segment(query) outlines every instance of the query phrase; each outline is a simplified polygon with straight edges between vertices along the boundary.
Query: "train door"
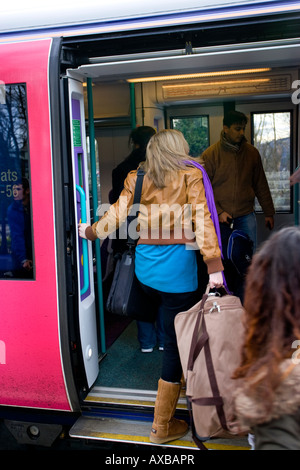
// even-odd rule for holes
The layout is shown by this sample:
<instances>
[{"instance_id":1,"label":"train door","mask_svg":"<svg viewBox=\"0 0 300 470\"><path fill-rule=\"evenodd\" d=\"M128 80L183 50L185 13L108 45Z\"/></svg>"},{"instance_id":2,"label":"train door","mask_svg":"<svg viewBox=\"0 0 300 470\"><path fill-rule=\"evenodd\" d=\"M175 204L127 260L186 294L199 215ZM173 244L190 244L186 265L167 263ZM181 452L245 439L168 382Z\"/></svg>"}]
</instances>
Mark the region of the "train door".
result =
<instances>
[{"instance_id":1,"label":"train door","mask_svg":"<svg viewBox=\"0 0 300 470\"><path fill-rule=\"evenodd\" d=\"M16 410L20 407L70 411L73 406L68 389L61 348L65 339L60 337L60 321L63 314L60 308L59 295L59 281L63 276L58 267L58 257L63 255L57 248L56 224L54 205L53 167L51 137L49 82L50 57L53 44L51 38L39 41L12 42L0 45L0 197L0 296L1 300L0 323L0 343L2 351L0 361L0 405L9 406Z\"/></svg>"},{"instance_id":2,"label":"train door","mask_svg":"<svg viewBox=\"0 0 300 470\"><path fill-rule=\"evenodd\" d=\"M78 277L78 298L79 318L80 338L85 371L88 387L91 387L98 375L98 355L97 332L96 311L94 282L93 263L92 244L77 236L77 250L76 257ZM82 83L69 77L68 79L69 107L72 159L72 170L74 193L74 199L76 227L80 221L90 223L89 181L85 127L84 100Z\"/></svg>"}]
</instances>

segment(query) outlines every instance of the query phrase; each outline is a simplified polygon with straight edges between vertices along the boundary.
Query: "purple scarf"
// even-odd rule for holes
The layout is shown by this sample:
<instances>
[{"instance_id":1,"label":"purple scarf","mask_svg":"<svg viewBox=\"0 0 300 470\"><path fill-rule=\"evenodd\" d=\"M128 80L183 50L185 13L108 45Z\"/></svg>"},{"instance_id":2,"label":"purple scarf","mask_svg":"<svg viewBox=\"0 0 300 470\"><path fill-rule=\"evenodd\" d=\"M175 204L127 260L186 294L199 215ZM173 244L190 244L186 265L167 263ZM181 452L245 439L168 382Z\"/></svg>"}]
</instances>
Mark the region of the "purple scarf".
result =
<instances>
[{"instance_id":1,"label":"purple scarf","mask_svg":"<svg viewBox=\"0 0 300 470\"><path fill-rule=\"evenodd\" d=\"M218 240L219 247L221 251L221 255L223 259L222 246L220 230L219 221L215 203L213 191L211 183L206 171L202 165L195 161L187 161L184 163L192 165L196 167L202 171L203 177L203 181L205 192L208 208L211 214L211 216L216 232ZM225 290L229 293L224 274L224 270L222 273Z\"/></svg>"}]
</instances>

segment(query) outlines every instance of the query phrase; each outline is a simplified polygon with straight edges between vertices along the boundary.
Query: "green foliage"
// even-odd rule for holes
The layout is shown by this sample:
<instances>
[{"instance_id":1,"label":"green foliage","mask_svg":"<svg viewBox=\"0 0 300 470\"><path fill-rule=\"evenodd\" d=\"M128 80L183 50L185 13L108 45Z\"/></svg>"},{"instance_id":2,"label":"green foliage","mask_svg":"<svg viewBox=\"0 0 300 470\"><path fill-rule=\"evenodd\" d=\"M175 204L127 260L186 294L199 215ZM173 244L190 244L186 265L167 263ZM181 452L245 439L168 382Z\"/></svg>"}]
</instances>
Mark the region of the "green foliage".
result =
<instances>
[{"instance_id":1,"label":"green foliage","mask_svg":"<svg viewBox=\"0 0 300 470\"><path fill-rule=\"evenodd\" d=\"M209 146L209 135L208 116L200 116L198 117L181 117L172 118L172 124L173 128L182 132L189 145L190 149L190 156L195 157L200 156L205 149Z\"/></svg>"}]
</instances>

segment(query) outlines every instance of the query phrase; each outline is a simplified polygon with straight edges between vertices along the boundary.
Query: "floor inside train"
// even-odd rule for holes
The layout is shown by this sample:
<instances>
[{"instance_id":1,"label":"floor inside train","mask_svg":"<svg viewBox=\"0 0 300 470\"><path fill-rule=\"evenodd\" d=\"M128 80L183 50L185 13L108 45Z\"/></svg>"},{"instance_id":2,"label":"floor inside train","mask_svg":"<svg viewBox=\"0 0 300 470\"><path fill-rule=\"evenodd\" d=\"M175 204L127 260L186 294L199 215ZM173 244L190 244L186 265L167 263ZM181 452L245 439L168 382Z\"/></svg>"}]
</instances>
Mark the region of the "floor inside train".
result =
<instances>
[{"instance_id":1,"label":"floor inside train","mask_svg":"<svg viewBox=\"0 0 300 470\"><path fill-rule=\"evenodd\" d=\"M107 328L107 351L100 360L100 369L98 377L94 385L85 399L86 410L72 428L70 432L71 437L98 440L104 440L130 444L152 445L149 438L157 389L157 385L160 375L163 352L155 348L152 353L141 353L137 335L137 327L136 322L122 319L112 319L113 329ZM215 439L205 442L206 447L211 450L249 450L248 437L238 437L230 439ZM180 439L163 445L167 447L197 450L190 431ZM188 418L188 413L184 393L178 400L176 414ZM120 417L118 413L112 413L113 408L130 410L131 416Z\"/></svg>"},{"instance_id":2,"label":"floor inside train","mask_svg":"<svg viewBox=\"0 0 300 470\"><path fill-rule=\"evenodd\" d=\"M141 353L137 335L137 325L135 321L130 321L120 335L108 348L106 354L100 362L100 370L98 378L95 384L107 387L114 387L140 389L157 390L157 383L160 375L163 352L155 348L152 353Z\"/></svg>"}]
</instances>

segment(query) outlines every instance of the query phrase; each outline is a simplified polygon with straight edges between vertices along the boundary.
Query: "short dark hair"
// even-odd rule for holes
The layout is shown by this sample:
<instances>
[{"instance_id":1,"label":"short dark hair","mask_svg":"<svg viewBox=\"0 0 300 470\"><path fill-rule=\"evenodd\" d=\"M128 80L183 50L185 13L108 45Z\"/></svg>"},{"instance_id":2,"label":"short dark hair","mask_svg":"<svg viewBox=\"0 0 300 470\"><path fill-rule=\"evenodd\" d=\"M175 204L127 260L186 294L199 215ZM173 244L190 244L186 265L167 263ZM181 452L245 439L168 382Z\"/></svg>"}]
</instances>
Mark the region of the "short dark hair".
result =
<instances>
[{"instance_id":1,"label":"short dark hair","mask_svg":"<svg viewBox=\"0 0 300 470\"><path fill-rule=\"evenodd\" d=\"M133 141L132 142L139 145L141 149L145 149L151 137L156 133L155 129L150 126L139 126L137 127L131 131L129 138L129 142Z\"/></svg>"},{"instance_id":2,"label":"short dark hair","mask_svg":"<svg viewBox=\"0 0 300 470\"><path fill-rule=\"evenodd\" d=\"M235 111L236 110L232 110L225 114L223 121L223 125L229 127L234 124L244 124L246 125L248 121L247 116L241 112Z\"/></svg>"}]
</instances>

